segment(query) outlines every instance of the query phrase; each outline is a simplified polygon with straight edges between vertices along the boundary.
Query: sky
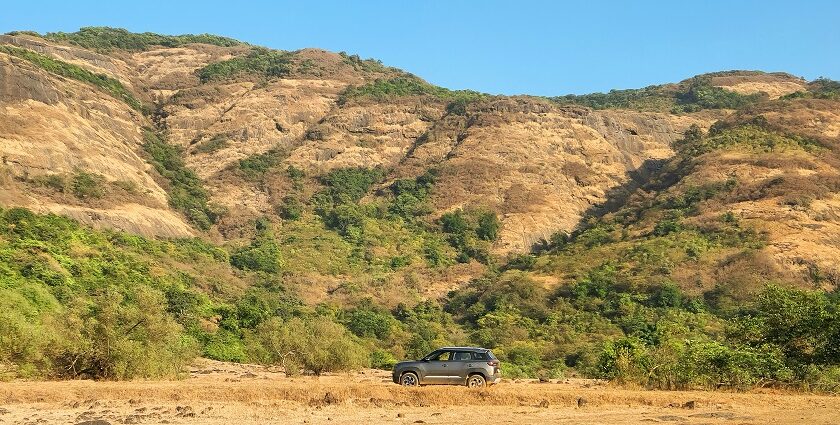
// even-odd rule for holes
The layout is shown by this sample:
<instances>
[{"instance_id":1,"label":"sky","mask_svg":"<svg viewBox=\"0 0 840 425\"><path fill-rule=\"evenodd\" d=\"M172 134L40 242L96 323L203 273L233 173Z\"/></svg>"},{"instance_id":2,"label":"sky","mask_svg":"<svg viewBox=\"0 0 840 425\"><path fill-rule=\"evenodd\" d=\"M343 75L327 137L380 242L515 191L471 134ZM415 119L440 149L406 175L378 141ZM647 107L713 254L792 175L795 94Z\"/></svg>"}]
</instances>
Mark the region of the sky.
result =
<instances>
[{"instance_id":1,"label":"sky","mask_svg":"<svg viewBox=\"0 0 840 425\"><path fill-rule=\"evenodd\" d=\"M610 1L588 0L562 1L457 1L311 1L210 1L45 1L8 1L0 7L0 32L29 29L41 33L59 31L70 32L84 26L107 26L168 34L209 33L228 36L254 44L285 50L315 47L379 59L386 65L402 68L435 84L454 89L471 89L494 94L524 94L543 95L580 94L619 88L632 88L677 81L705 72L736 69L783 71L811 80L823 76L840 81L840 1L836 0L734 0Z\"/></svg>"}]
</instances>

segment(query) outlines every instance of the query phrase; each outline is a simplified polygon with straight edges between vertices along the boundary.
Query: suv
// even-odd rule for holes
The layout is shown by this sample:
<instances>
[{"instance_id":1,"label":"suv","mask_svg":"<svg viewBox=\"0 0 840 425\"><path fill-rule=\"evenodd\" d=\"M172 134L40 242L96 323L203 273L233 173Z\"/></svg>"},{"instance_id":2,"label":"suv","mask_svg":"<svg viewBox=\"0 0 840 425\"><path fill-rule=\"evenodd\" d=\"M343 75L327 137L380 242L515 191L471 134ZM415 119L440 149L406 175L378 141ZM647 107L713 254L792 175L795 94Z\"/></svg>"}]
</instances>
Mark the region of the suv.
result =
<instances>
[{"instance_id":1,"label":"suv","mask_svg":"<svg viewBox=\"0 0 840 425\"><path fill-rule=\"evenodd\" d=\"M501 379L500 363L490 350L484 348L470 347L443 347L416 361L405 361L397 363L393 370L393 382L406 386L415 386L429 384L450 384L465 385L469 387L484 387L485 385L498 383Z\"/></svg>"}]
</instances>

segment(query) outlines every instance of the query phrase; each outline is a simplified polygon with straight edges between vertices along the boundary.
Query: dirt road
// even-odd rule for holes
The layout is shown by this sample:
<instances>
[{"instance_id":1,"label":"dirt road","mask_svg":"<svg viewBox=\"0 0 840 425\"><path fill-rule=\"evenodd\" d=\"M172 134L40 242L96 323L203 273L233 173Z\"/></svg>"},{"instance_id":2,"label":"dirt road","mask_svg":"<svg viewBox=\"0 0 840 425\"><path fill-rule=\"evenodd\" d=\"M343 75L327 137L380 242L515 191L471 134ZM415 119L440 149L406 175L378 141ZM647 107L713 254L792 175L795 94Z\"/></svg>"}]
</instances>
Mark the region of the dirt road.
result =
<instances>
[{"instance_id":1,"label":"dirt road","mask_svg":"<svg viewBox=\"0 0 840 425\"><path fill-rule=\"evenodd\" d=\"M0 384L0 424L75 424L87 421L91 424L321 424L400 423L407 424L544 423L630 424L643 423L705 424L840 424L840 397L784 393L675 392L617 389L595 381L571 380L547 383L529 382L509 382L484 390L450 387L403 388L391 383L387 373L372 371L350 375L289 378L259 367L207 362L194 368L187 379L179 381L93 382L87 381L43 382L16 382Z\"/></svg>"}]
</instances>

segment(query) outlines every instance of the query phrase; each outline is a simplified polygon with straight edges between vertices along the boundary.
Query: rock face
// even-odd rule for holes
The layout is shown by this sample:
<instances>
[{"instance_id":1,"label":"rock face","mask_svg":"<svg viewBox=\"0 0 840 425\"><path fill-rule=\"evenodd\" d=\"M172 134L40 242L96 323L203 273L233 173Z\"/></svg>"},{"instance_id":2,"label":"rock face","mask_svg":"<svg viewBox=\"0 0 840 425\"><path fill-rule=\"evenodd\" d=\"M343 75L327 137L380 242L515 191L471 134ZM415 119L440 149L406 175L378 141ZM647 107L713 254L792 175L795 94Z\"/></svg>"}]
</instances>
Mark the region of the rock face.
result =
<instances>
[{"instance_id":1,"label":"rock face","mask_svg":"<svg viewBox=\"0 0 840 425\"><path fill-rule=\"evenodd\" d=\"M70 215L84 222L116 228L152 236L191 236L194 232L181 217L168 208L166 191L156 182L154 172L142 153L142 127L147 124L144 117L124 103L81 82L57 76L18 58L0 54L0 166L4 175L2 200L4 204L26 206L41 212L52 212ZM32 189L26 182L52 175L68 176L81 171L101 175L109 182L127 182L141 190L136 199L114 208L82 208L61 203Z\"/></svg>"},{"instance_id":2,"label":"rock face","mask_svg":"<svg viewBox=\"0 0 840 425\"><path fill-rule=\"evenodd\" d=\"M97 52L27 36L0 36L0 44L25 48L119 80L136 97L157 110L146 116L105 92L83 82L55 75L22 59L0 52L0 203L68 215L91 224L155 236L178 237L198 234L182 215L168 206L165 182L150 165L142 147L144 128L159 128L171 144L183 149L185 162L202 178L215 203L242 214L272 214L285 189L267 188L227 177L240 159L275 151L280 169L292 164L313 177L335 168L382 166L390 179L416 176L434 167L440 176L431 195L437 215L461 207L482 207L496 211L502 220L502 231L494 249L499 253L526 251L556 231L573 231L587 212L606 202L614 189L634 183L674 154L670 146L693 124L705 129L732 111L704 111L679 115L614 109L597 111L582 107L562 106L534 97L489 97L468 105L463 111L447 111L447 101L428 96L404 96L381 100L340 100L345 88L402 73L391 68L363 68L345 56L310 48L289 55L295 69L285 78L267 80L243 77L202 83L195 72L207 64L247 54L249 46L223 47L198 44L136 52ZM835 218L838 200L827 196L814 202L811 212L784 210L752 201L739 206L743 212L796 223L796 232L779 232L773 255L783 264L801 264L802 250L808 249L830 263L833 250L820 254L820 246L837 245ZM110 183L128 182L141 189L133 195L98 203L75 201L35 187L39 177L82 172L100 174ZM768 121L797 126L806 134L833 140L840 135L840 117L834 101L803 100L782 108L760 112ZM804 81L785 74L728 73L714 76L711 84L741 93L766 92L772 99L805 88ZM725 166L708 172L737 173L736 158L723 158ZM835 163L825 162L797 173L832 172ZM751 178L771 176L777 169L751 169Z\"/></svg>"}]
</instances>

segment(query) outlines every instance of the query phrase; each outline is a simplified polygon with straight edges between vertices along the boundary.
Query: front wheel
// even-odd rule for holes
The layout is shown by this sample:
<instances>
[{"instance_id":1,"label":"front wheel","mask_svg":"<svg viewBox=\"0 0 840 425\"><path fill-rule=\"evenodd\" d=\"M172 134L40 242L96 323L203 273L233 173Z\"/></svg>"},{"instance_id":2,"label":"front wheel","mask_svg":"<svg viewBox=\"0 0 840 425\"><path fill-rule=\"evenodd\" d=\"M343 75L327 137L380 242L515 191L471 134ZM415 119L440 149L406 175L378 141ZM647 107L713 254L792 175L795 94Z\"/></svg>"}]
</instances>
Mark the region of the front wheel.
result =
<instances>
[{"instance_id":1,"label":"front wheel","mask_svg":"<svg viewBox=\"0 0 840 425\"><path fill-rule=\"evenodd\" d=\"M480 388L485 386L486 385L486 381L484 377L483 376L478 374L474 374L469 377L466 385L471 388Z\"/></svg>"},{"instance_id":2,"label":"front wheel","mask_svg":"<svg viewBox=\"0 0 840 425\"><path fill-rule=\"evenodd\" d=\"M400 382L402 386L407 386L411 387L419 385L419 380L416 374L412 372L406 372L401 377Z\"/></svg>"}]
</instances>

